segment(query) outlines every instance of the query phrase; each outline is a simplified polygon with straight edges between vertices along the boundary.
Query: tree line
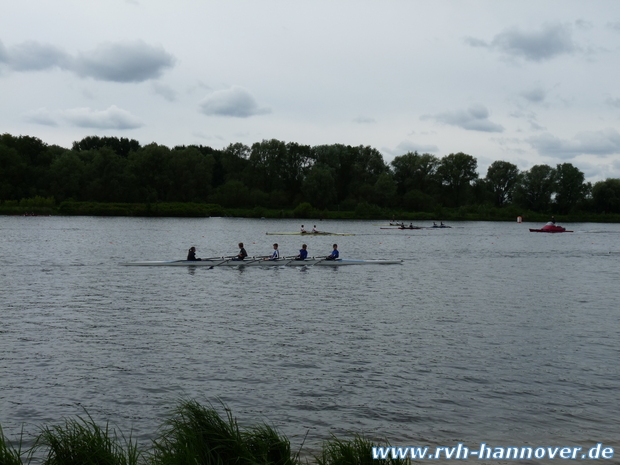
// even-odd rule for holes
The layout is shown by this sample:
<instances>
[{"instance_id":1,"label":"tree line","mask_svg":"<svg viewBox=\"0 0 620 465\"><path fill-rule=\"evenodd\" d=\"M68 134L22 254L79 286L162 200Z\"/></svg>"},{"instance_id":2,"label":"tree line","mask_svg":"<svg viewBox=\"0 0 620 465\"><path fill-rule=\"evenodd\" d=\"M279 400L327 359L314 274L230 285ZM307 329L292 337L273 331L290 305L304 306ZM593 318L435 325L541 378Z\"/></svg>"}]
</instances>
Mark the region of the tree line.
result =
<instances>
[{"instance_id":1,"label":"tree line","mask_svg":"<svg viewBox=\"0 0 620 465\"><path fill-rule=\"evenodd\" d=\"M573 212L620 213L620 179L607 179L591 185L580 170L569 162L552 166L541 164L524 171L508 161L495 161L489 166L484 178L477 173L477 158L461 152L439 157L428 153L408 152L387 163L379 151L369 146L351 146L339 144L311 146L272 139L254 143L251 147L237 142L221 150L199 145L168 147L154 143L142 146L138 141L125 138L90 136L74 143L70 149L44 143L36 137L5 134L0 136L0 201L14 201L38 196L63 201L148 203L171 202L215 203L227 208L249 208L258 207L288 209L307 202L317 209L354 210L361 205L407 211L433 212L441 208L453 208L471 205L489 205L499 208L514 206L535 212L566 214Z\"/></svg>"}]
</instances>

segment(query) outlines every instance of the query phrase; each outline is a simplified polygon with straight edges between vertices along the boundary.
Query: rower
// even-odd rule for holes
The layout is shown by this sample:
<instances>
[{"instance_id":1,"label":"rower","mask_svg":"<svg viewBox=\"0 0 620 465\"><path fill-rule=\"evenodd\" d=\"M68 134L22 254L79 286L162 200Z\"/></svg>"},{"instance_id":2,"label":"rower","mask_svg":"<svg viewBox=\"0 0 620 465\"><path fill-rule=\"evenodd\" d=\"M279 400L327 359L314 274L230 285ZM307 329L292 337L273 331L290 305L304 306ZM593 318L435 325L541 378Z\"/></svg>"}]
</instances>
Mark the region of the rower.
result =
<instances>
[{"instance_id":1,"label":"rower","mask_svg":"<svg viewBox=\"0 0 620 465\"><path fill-rule=\"evenodd\" d=\"M301 225L301 231L300 229L301 234L304 234L308 232L305 230L304 225Z\"/></svg>"},{"instance_id":2,"label":"rower","mask_svg":"<svg viewBox=\"0 0 620 465\"><path fill-rule=\"evenodd\" d=\"M280 256L277 243L276 243L274 244L273 245L273 249L274 249L271 255L267 258L264 260L279 260L280 258Z\"/></svg>"},{"instance_id":3,"label":"rower","mask_svg":"<svg viewBox=\"0 0 620 465\"><path fill-rule=\"evenodd\" d=\"M325 260L337 260L339 257L339 253L337 244L333 244L333 250L330 255L327 256Z\"/></svg>"},{"instance_id":4,"label":"rower","mask_svg":"<svg viewBox=\"0 0 620 465\"><path fill-rule=\"evenodd\" d=\"M199 258L196 258L196 248L192 246L188 251L187 261L200 261L203 259Z\"/></svg>"},{"instance_id":5,"label":"rower","mask_svg":"<svg viewBox=\"0 0 620 465\"><path fill-rule=\"evenodd\" d=\"M245 259L248 255L244 247L244 245L243 243L239 243L238 245L240 249L239 253L238 254L234 259L233 257L233 261L241 261Z\"/></svg>"},{"instance_id":6,"label":"rower","mask_svg":"<svg viewBox=\"0 0 620 465\"><path fill-rule=\"evenodd\" d=\"M299 250L299 255L294 259L297 260L304 260L307 258L308 254L307 249L307 245L303 243L302 247L303 248Z\"/></svg>"},{"instance_id":7,"label":"rower","mask_svg":"<svg viewBox=\"0 0 620 465\"><path fill-rule=\"evenodd\" d=\"M319 233L319 232L316 227L316 225L314 225L312 229L312 233Z\"/></svg>"}]
</instances>

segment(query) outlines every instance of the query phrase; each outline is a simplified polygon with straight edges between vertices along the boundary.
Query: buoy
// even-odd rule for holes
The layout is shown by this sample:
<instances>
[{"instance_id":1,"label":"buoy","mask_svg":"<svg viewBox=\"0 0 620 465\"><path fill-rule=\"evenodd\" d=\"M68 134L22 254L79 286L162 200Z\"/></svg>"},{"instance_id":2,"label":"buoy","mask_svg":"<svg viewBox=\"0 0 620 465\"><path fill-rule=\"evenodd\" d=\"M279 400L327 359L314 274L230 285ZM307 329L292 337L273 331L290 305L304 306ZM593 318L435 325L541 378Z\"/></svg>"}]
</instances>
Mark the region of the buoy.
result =
<instances>
[{"instance_id":1,"label":"buoy","mask_svg":"<svg viewBox=\"0 0 620 465\"><path fill-rule=\"evenodd\" d=\"M522 223L522 218L523 217L519 216L517 218L517 223Z\"/></svg>"}]
</instances>

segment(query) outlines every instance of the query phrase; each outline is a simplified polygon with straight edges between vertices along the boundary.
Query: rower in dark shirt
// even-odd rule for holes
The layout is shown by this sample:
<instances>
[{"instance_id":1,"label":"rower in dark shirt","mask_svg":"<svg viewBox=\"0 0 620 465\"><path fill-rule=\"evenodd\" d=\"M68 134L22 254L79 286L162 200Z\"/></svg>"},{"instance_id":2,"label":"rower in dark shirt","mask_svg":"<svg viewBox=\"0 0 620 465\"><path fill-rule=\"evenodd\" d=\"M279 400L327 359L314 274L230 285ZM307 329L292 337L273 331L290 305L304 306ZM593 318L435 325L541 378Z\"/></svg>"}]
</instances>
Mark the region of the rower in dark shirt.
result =
<instances>
[{"instance_id":1,"label":"rower in dark shirt","mask_svg":"<svg viewBox=\"0 0 620 465\"><path fill-rule=\"evenodd\" d=\"M236 261L241 261L245 259L248 255L244 247L244 245L243 243L239 243L238 245L240 249L239 253L238 254L233 260Z\"/></svg>"},{"instance_id":2,"label":"rower in dark shirt","mask_svg":"<svg viewBox=\"0 0 620 465\"><path fill-rule=\"evenodd\" d=\"M303 243L302 247L303 248L299 250L299 255L294 259L297 260L304 260L307 258L308 254L307 249L307 245Z\"/></svg>"},{"instance_id":3,"label":"rower in dark shirt","mask_svg":"<svg viewBox=\"0 0 620 465\"><path fill-rule=\"evenodd\" d=\"M201 258L197 258L196 255L196 248L192 246L188 251L187 261L201 261Z\"/></svg>"},{"instance_id":4,"label":"rower in dark shirt","mask_svg":"<svg viewBox=\"0 0 620 465\"><path fill-rule=\"evenodd\" d=\"M337 244L333 244L333 250L329 256L327 256L325 260L337 260L339 257L339 252L337 248L338 247Z\"/></svg>"}]
</instances>

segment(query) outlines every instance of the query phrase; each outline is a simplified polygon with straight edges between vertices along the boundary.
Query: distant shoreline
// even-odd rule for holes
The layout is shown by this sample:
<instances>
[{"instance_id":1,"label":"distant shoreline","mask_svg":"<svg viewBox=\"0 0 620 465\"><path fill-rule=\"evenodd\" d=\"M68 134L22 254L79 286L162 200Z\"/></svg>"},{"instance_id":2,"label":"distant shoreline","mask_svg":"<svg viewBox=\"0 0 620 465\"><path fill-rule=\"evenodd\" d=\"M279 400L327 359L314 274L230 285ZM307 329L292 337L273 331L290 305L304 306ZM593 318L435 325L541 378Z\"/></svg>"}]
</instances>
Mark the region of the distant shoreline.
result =
<instances>
[{"instance_id":1,"label":"distant shoreline","mask_svg":"<svg viewBox=\"0 0 620 465\"><path fill-rule=\"evenodd\" d=\"M34 202L6 202L0 203L0 215L7 216L101 216L124 217L170 217L189 218L226 217L284 219L379 220L401 222L407 223L419 221L503 221L517 222L519 216L523 222L546 223L553 214L559 223L580 223L584 222L605 223L620 223L620 214L603 214L580 212L563 215L548 213L524 212L515 207L498 208L486 206L475 206L455 208L442 208L432 212L413 212L374 208L367 211L358 207L355 211L321 210L313 208L308 204L303 204L294 209L269 209L260 207L248 208L225 208L216 204L192 203L109 203L64 201L58 205L48 204L41 205Z\"/></svg>"}]
</instances>

